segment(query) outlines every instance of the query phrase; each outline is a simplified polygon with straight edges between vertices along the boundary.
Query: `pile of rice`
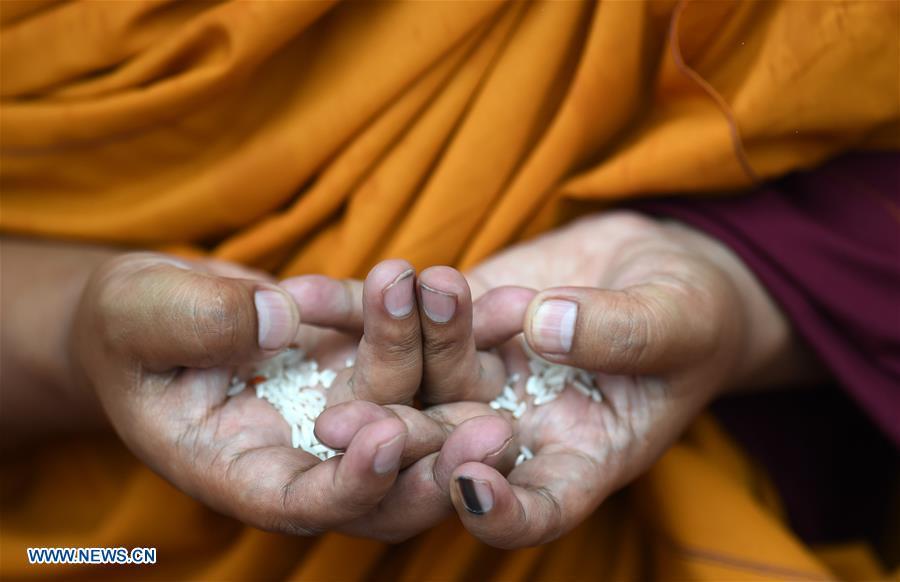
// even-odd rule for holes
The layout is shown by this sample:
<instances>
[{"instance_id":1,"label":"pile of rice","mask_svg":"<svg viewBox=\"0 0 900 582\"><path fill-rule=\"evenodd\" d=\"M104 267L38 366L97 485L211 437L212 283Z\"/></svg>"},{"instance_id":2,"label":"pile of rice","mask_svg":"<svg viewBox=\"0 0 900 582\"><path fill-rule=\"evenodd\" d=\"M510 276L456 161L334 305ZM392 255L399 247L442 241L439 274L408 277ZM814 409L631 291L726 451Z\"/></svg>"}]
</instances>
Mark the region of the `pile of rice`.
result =
<instances>
[{"instance_id":1,"label":"pile of rice","mask_svg":"<svg viewBox=\"0 0 900 582\"><path fill-rule=\"evenodd\" d=\"M249 386L254 386L257 397L268 401L282 416L291 428L292 447L299 448L325 461L339 453L320 442L315 436L314 429L316 419L326 408L326 398L324 392L330 388L337 375L336 371L326 368L320 369L316 361L305 357L305 353L300 350L287 350L261 363L248 381L241 381L236 377L232 379L232 385L228 392L229 397L238 394Z\"/></svg>"},{"instance_id":2,"label":"pile of rice","mask_svg":"<svg viewBox=\"0 0 900 582\"><path fill-rule=\"evenodd\" d=\"M308 358L302 350L287 350L260 364L249 380L243 381L234 376L227 396L235 396L248 387L255 388L256 396L269 402L283 417L291 429L292 444L324 461L340 453L319 442L314 433L315 422L326 406L326 392L335 380L337 372L327 368L320 369L316 361ZM552 363L529 351L529 368L531 373L525 382L525 398L519 398L515 388L521 378L518 373L511 375L499 396L489 403L492 409L509 411L518 420L527 412L529 405L536 407L554 401L567 387L571 387L595 402L602 402L602 396L596 385L596 375L581 369ZM521 446L516 466L535 456L528 447ZM353 366L353 361L348 359L346 366Z\"/></svg>"},{"instance_id":3,"label":"pile of rice","mask_svg":"<svg viewBox=\"0 0 900 582\"><path fill-rule=\"evenodd\" d=\"M527 345L523 342L529 357L529 368L531 373L526 381L525 388L526 397L520 400L514 388L521 378L517 373L510 376L501 394L489 403L492 409L509 411L518 420L528 409L527 398L531 396L531 405L535 407L544 405L556 399L567 387L571 387L595 402L602 402L602 394L597 388L595 375L583 369L552 363L542 358L530 350ZM527 446L521 446L519 455L516 460L516 466L534 457L532 451Z\"/></svg>"}]
</instances>

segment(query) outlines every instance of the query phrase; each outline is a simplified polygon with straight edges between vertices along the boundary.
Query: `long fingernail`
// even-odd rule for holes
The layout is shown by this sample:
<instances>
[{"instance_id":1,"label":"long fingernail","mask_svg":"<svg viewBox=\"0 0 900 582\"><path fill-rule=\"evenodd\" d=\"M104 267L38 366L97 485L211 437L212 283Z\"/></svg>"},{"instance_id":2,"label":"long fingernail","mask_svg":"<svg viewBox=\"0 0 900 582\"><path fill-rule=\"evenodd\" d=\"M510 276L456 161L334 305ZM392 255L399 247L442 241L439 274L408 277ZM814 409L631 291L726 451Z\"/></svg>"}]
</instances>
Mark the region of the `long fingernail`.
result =
<instances>
[{"instance_id":1,"label":"long fingernail","mask_svg":"<svg viewBox=\"0 0 900 582\"><path fill-rule=\"evenodd\" d=\"M262 289L255 292L254 299L258 321L258 341L259 347L265 350L273 350L280 349L288 345L294 338L296 332L293 319L292 308L289 298L285 294L275 291Z\"/></svg>"},{"instance_id":2,"label":"long fingernail","mask_svg":"<svg viewBox=\"0 0 900 582\"><path fill-rule=\"evenodd\" d=\"M578 309L577 303L568 300L550 299L544 301L538 308L532 320L532 335L536 348L541 352L549 354L565 354L571 351Z\"/></svg>"},{"instance_id":3,"label":"long fingernail","mask_svg":"<svg viewBox=\"0 0 900 582\"><path fill-rule=\"evenodd\" d=\"M445 323L451 320L455 313L457 305L457 297L455 294L437 290L421 283L423 309L430 320L437 323Z\"/></svg>"},{"instance_id":4,"label":"long fingernail","mask_svg":"<svg viewBox=\"0 0 900 582\"><path fill-rule=\"evenodd\" d=\"M376 474L382 475L387 474L395 470L399 467L401 455L405 445L405 434L400 434L389 441L379 446L376 451L373 462L373 469Z\"/></svg>"},{"instance_id":5,"label":"long fingernail","mask_svg":"<svg viewBox=\"0 0 900 582\"><path fill-rule=\"evenodd\" d=\"M475 515L482 515L490 511L493 506L493 494L491 486L489 482L461 476L457 478L457 483L462 500L466 510Z\"/></svg>"},{"instance_id":6,"label":"long fingernail","mask_svg":"<svg viewBox=\"0 0 900 582\"><path fill-rule=\"evenodd\" d=\"M409 269L402 273L390 284L383 290L383 298L385 307L390 314L395 318L403 318L410 314L413 308L413 281L414 269Z\"/></svg>"}]
</instances>

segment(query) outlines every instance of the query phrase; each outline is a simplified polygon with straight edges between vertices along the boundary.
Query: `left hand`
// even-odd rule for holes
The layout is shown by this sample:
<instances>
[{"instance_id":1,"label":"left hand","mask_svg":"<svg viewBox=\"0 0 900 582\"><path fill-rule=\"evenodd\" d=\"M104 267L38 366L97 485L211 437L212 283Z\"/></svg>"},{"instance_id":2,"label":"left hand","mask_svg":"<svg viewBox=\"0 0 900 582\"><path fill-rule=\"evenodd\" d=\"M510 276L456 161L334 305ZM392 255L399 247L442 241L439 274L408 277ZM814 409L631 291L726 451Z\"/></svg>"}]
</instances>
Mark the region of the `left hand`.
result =
<instances>
[{"instance_id":1,"label":"left hand","mask_svg":"<svg viewBox=\"0 0 900 582\"><path fill-rule=\"evenodd\" d=\"M598 403L570 388L553 401L537 408L531 405L517 424L513 449L524 443L536 456L512 470L507 477L482 463L465 463L453 472L452 500L466 528L489 544L509 549L551 541L580 523L611 493L644 472L710 400L727 388L762 374L771 363L790 350L790 334L787 323L743 264L721 244L683 226L658 222L627 212L613 212L584 220L507 251L481 264L468 275L477 294L489 290L476 304L476 333L483 348L509 335L491 331L524 320L524 337L532 349L550 361L595 371L603 401ZM520 399L525 398L523 386L529 375L528 360L517 341L508 342L500 349L510 373L522 375L517 390ZM521 287L541 289L540 294Z\"/></svg>"}]
</instances>

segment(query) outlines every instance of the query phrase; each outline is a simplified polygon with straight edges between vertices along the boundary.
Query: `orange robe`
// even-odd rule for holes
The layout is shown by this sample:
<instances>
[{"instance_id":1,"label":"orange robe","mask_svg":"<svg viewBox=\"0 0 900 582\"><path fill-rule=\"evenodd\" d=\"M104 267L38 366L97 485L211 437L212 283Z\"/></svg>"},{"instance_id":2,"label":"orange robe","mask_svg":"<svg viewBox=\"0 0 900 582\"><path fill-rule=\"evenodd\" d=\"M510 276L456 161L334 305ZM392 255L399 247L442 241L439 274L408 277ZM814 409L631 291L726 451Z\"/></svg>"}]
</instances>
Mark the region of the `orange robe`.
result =
<instances>
[{"instance_id":1,"label":"orange robe","mask_svg":"<svg viewBox=\"0 0 900 582\"><path fill-rule=\"evenodd\" d=\"M360 277L380 258L403 256L419 268L442 263L465 268L516 241L626 197L735 190L823 160L849 148L900 146L900 2L805 2L475 1L352 3L301 1L221 2L4 0L0 4L0 226L4 232L163 249L242 262L284 275L311 272ZM579 528L551 545L517 551L497 551L474 540L453 520L398 547L331 534L312 540L265 533L217 515L170 487L110 438L56 444L3 463L0 578L136 576L211 579L697 579L874 578L884 575L865 545L810 549L792 534L765 475L705 416L646 475L608 501ZM156 546L159 562L153 567L28 566L24 551L28 546Z\"/></svg>"}]
</instances>

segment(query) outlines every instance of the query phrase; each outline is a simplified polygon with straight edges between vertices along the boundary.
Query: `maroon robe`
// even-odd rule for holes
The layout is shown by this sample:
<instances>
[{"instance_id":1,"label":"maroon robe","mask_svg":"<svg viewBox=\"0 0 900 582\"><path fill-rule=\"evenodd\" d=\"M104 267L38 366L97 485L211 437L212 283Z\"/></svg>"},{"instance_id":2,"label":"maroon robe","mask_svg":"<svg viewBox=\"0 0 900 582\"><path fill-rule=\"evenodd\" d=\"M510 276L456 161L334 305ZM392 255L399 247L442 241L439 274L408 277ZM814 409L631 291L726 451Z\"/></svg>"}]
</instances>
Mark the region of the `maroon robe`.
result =
<instances>
[{"instance_id":1,"label":"maroon robe","mask_svg":"<svg viewBox=\"0 0 900 582\"><path fill-rule=\"evenodd\" d=\"M860 153L843 156L817 169L791 175L748 194L725 198L675 198L631 204L643 212L674 218L707 233L729 246L758 278L832 378L833 384L810 390L785 391L727 397L714 404L713 411L750 454L767 467L782 496L794 529L809 542L839 541L863 536L878 545L900 488L900 308L900 153Z\"/></svg>"}]
</instances>

